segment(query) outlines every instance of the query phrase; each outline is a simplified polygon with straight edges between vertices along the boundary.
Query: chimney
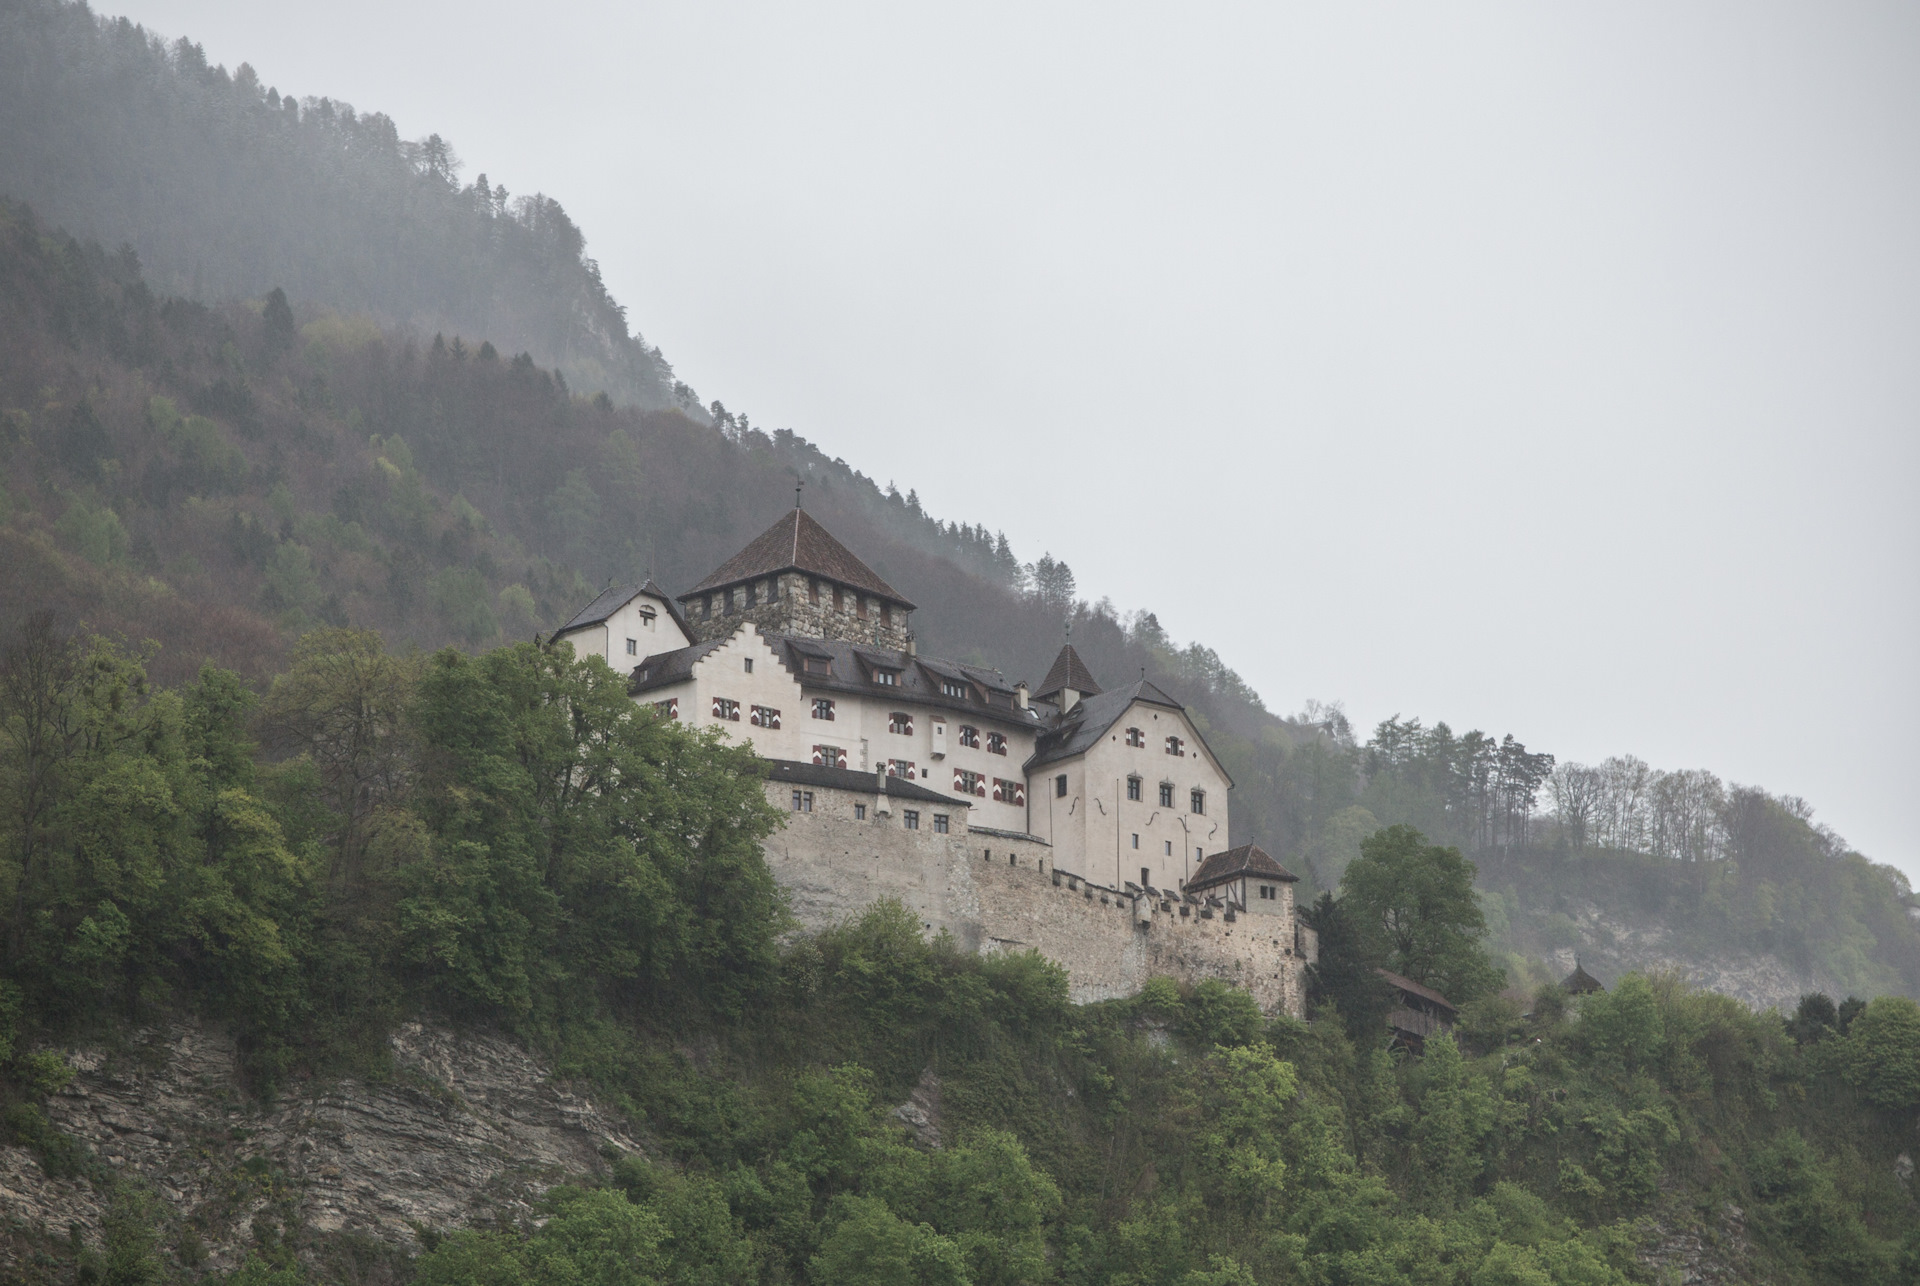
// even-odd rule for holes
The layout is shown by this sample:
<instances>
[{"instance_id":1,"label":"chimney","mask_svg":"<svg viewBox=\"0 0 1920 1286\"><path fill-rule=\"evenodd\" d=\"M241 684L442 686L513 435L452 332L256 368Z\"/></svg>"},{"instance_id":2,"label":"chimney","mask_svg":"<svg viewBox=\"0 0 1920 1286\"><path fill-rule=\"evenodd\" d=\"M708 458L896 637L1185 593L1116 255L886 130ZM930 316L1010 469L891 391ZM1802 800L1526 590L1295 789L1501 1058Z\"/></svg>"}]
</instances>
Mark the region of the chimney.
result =
<instances>
[{"instance_id":1,"label":"chimney","mask_svg":"<svg viewBox=\"0 0 1920 1286\"><path fill-rule=\"evenodd\" d=\"M914 635L909 634L906 639L905 653L910 658L917 657L917 640Z\"/></svg>"},{"instance_id":2,"label":"chimney","mask_svg":"<svg viewBox=\"0 0 1920 1286\"><path fill-rule=\"evenodd\" d=\"M1023 711L1029 709L1029 689L1027 683L1023 680L1016 683L1015 688L1015 699L1017 708Z\"/></svg>"}]
</instances>

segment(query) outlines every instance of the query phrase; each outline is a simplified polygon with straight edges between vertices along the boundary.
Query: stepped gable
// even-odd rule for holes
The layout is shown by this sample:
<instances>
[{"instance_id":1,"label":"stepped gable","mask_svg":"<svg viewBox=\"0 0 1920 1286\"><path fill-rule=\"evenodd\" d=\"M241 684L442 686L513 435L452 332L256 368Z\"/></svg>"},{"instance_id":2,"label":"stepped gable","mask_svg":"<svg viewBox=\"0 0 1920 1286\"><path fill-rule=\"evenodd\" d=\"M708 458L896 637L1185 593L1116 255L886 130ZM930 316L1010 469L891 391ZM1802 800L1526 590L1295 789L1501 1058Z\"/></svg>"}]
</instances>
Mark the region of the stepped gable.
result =
<instances>
[{"instance_id":1,"label":"stepped gable","mask_svg":"<svg viewBox=\"0 0 1920 1286\"><path fill-rule=\"evenodd\" d=\"M800 508L791 511L692 589L680 596L685 598L794 570L875 595L910 610L916 607Z\"/></svg>"},{"instance_id":2,"label":"stepped gable","mask_svg":"<svg viewBox=\"0 0 1920 1286\"><path fill-rule=\"evenodd\" d=\"M669 613L686 635L692 635L686 620L675 600L649 578L642 584L611 587L605 590L556 632L556 637L578 628L603 623L635 598L643 594L653 595L665 604Z\"/></svg>"},{"instance_id":3,"label":"stepped gable","mask_svg":"<svg viewBox=\"0 0 1920 1286\"><path fill-rule=\"evenodd\" d=\"M636 696L653 689L678 683L690 678L696 664L727 641L724 637L704 641L682 648L648 657L632 669L628 695Z\"/></svg>"},{"instance_id":4,"label":"stepped gable","mask_svg":"<svg viewBox=\"0 0 1920 1286\"><path fill-rule=\"evenodd\" d=\"M1142 680L1126 688L1097 694L1080 701L1051 728L1038 738L1035 753L1024 767L1030 772L1046 764L1084 753L1103 737L1137 700L1156 705L1184 714L1184 707L1150 682ZM1215 764L1224 776L1225 770L1215 758Z\"/></svg>"},{"instance_id":5,"label":"stepped gable","mask_svg":"<svg viewBox=\"0 0 1920 1286\"><path fill-rule=\"evenodd\" d=\"M1059 652L1035 696L1039 699L1047 699L1067 689L1072 689L1084 697L1098 695L1103 691L1071 644L1066 644Z\"/></svg>"},{"instance_id":6,"label":"stepped gable","mask_svg":"<svg viewBox=\"0 0 1920 1286\"><path fill-rule=\"evenodd\" d=\"M1247 876L1295 883L1299 879L1256 845L1251 843L1207 856L1185 886L1185 891L1193 893Z\"/></svg>"}]
</instances>

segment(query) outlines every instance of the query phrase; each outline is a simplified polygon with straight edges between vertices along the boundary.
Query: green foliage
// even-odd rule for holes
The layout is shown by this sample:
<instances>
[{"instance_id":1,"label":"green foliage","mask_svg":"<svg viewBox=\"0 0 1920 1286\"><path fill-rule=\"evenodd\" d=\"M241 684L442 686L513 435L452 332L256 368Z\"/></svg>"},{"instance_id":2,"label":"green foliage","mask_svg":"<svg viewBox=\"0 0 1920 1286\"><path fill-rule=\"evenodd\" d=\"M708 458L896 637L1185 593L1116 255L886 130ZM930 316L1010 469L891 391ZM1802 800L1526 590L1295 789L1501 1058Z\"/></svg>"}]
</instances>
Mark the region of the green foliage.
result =
<instances>
[{"instance_id":1,"label":"green foliage","mask_svg":"<svg viewBox=\"0 0 1920 1286\"><path fill-rule=\"evenodd\" d=\"M109 507L98 503L84 495L74 494L69 497L64 511L55 525L55 532L63 544L90 562L102 567L124 561L129 545L127 532L118 514Z\"/></svg>"},{"instance_id":2,"label":"green foliage","mask_svg":"<svg viewBox=\"0 0 1920 1286\"><path fill-rule=\"evenodd\" d=\"M1474 867L1457 849L1427 844L1423 835L1410 826L1397 825L1370 837L1361 844L1362 856L1348 867L1342 881L1342 902L1363 939L1372 941L1386 969L1446 994L1457 1006L1499 987L1501 976L1479 945L1486 935L1485 919L1473 892Z\"/></svg>"},{"instance_id":3,"label":"green foliage","mask_svg":"<svg viewBox=\"0 0 1920 1286\"><path fill-rule=\"evenodd\" d=\"M1849 1025L1839 1055L1848 1081L1859 1088L1865 1100L1889 1112L1905 1112L1920 1106L1920 1006L1905 996L1887 996L1873 999Z\"/></svg>"}]
</instances>

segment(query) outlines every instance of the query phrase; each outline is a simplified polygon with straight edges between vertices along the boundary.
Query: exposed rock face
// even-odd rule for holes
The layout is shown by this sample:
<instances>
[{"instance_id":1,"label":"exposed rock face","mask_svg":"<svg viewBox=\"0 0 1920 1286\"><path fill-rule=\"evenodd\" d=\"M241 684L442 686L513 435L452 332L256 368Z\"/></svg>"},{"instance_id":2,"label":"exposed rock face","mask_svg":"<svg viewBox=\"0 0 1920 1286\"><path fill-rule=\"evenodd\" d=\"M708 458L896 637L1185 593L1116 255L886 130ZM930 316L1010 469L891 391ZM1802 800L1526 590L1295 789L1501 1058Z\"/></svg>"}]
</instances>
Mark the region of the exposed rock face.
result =
<instances>
[{"instance_id":1,"label":"exposed rock face","mask_svg":"<svg viewBox=\"0 0 1920 1286\"><path fill-rule=\"evenodd\" d=\"M907 1101L893 1109L893 1115L906 1126L918 1144L929 1149L937 1149L942 1146L940 1101L942 1082L930 1065L925 1069L911 1092Z\"/></svg>"},{"instance_id":2,"label":"exposed rock face","mask_svg":"<svg viewBox=\"0 0 1920 1286\"><path fill-rule=\"evenodd\" d=\"M1694 987L1727 995L1753 1007L1792 1011L1801 995L1817 990L1839 997L1846 989L1832 979L1792 968L1777 956L1755 952L1734 951L1698 954L1677 949L1669 928L1658 920L1626 921L1590 902L1576 902L1567 909L1583 940L1578 948L1562 947L1553 953L1553 964L1563 973L1572 971L1577 953L1579 962L1608 985L1627 972L1677 971Z\"/></svg>"},{"instance_id":3,"label":"exposed rock face","mask_svg":"<svg viewBox=\"0 0 1920 1286\"><path fill-rule=\"evenodd\" d=\"M237 1078L233 1045L219 1030L195 1023L135 1035L130 1055L82 1049L68 1053L75 1080L47 1104L52 1121L122 1176L140 1181L184 1224L192 1222L212 1268L231 1268L243 1260L259 1218L286 1228L356 1235L409 1253L416 1248L417 1228L439 1231L527 1213L538 1196L559 1181L605 1172L606 1156L636 1148L617 1123L556 1083L519 1047L495 1036L454 1034L409 1023L390 1039L395 1073L386 1083L346 1080L295 1087L272 1105L249 1099ZM107 1198L84 1181L49 1180L30 1151L0 1147L0 1206L17 1233L66 1239L72 1224L97 1245Z\"/></svg>"}]
</instances>

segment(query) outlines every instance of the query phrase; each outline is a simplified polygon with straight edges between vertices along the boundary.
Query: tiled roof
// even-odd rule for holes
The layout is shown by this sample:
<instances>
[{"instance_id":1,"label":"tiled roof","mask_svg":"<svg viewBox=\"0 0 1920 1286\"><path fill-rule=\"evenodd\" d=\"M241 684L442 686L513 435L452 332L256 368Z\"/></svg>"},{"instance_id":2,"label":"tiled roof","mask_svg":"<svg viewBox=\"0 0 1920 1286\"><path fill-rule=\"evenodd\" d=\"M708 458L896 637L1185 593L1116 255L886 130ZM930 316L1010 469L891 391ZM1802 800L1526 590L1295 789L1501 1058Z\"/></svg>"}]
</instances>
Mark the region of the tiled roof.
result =
<instances>
[{"instance_id":1,"label":"tiled roof","mask_svg":"<svg viewBox=\"0 0 1920 1286\"><path fill-rule=\"evenodd\" d=\"M1071 644L1066 644L1060 651L1035 696L1045 698L1070 688L1084 696L1097 695L1103 691Z\"/></svg>"},{"instance_id":2,"label":"tiled roof","mask_svg":"<svg viewBox=\"0 0 1920 1286\"><path fill-rule=\"evenodd\" d=\"M715 589L793 569L875 595L908 609L915 607L803 510L795 508L692 589L679 597L684 599Z\"/></svg>"},{"instance_id":3,"label":"tiled roof","mask_svg":"<svg viewBox=\"0 0 1920 1286\"><path fill-rule=\"evenodd\" d=\"M842 790L869 795L878 794L883 782L887 797L969 809L972 801L964 795L945 795L901 778L848 769L831 768L798 761L769 760L769 780L799 786Z\"/></svg>"},{"instance_id":4,"label":"tiled roof","mask_svg":"<svg viewBox=\"0 0 1920 1286\"><path fill-rule=\"evenodd\" d=\"M630 695L638 695L646 691L687 680L697 663L728 640L723 638L709 640L683 648L651 656L633 669L629 687Z\"/></svg>"},{"instance_id":5,"label":"tiled roof","mask_svg":"<svg viewBox=\"0 0 1920 1286\"><path fill-rule=\"evenodd\" d=\"M1450 1013L1456 1011L1456 1007L1440 993L1402 976L1391 972L1383 968L1376 968L1375 972L1397 990L1425 1000L1443 1008Z\"/></svg>"},{"instance_id":6,"label":"tiled roof","mask_svg":"<svg viewBox=\"0 0 1920 1286\"><path fill-rule=\"evenodd\" d=\"M604 591L557 631L555 637L579 628L602 623L642 593L653 595L665 604L669 613L687 637L691 637L691 631L678 605L650 578L642 584L612 587Z\"/></svg>"},{"instance_id":7,"label":"tiled roof","mask_svg":"<svg viewBox=\"0 0 1920 1286\"><path fill-rule=\"evenodd\" d=\"M1577 960L1576 967L1560 984L1562 989L1572 994L1586 994L1605 991L1605 986L1596 978L1587 972Z\"/></svg>"},{"instance_id":8,"label":"tiled roof","mask_svg":"<svg viewBox=\"0 0 1920 1286\"><path fill-rule=\"evenodd\" d=\"M1207 856L1185 886L1187 892L1195 892L1245 876L1259 877L1290 882L1297 881L1298 877L1289 872L1274 859L1254 844L1248 844Z\"/></svg>"},{"instance_id":9,"label":"tiled roof","mask_svg":"<svg viewBox=\"0 0 1920 1286\"><path fill-rule=\"evenodd\" d=\"M1142 680L1126 688L1096 694L1079 702L1038 739L1035 755L1026 764L1028 771L1052 762L1072 758L1084 753L1106 734L1136 700L1184 713L1184 707L1148 681ZM1215 759L1215 764L1224 775L1226 770Z\"/></svg>"}]
</instances>

